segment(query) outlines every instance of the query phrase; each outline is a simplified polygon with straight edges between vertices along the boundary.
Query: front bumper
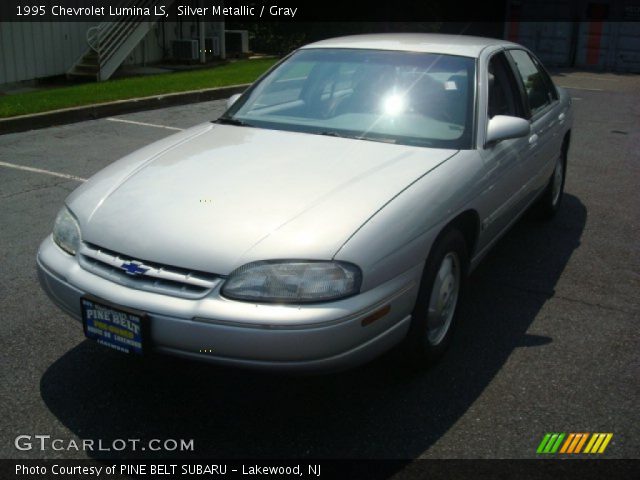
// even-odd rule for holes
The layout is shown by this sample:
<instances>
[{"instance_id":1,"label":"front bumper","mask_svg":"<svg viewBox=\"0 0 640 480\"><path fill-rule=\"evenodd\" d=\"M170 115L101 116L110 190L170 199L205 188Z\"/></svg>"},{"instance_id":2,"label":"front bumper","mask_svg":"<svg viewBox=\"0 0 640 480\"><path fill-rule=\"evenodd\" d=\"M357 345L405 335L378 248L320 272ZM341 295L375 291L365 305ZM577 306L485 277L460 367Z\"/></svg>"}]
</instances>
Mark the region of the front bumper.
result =
<instances>
[{"instance_id":1,"label":"front bumper","mask_svg":"<svg viewBox=\"0 0 640 480\"><path fill-rule=\"evenodd\" d=\"M39 279L44 290L55 303L77 320L81 319L80 298L87 293L115 304L147 312L150 319L150 345L156 351L218 364L293 371L327 371L351 367L369 361L401 341L407 333L421 273L420 265L371 290L340 301L310 305L269 305L234 301L220 296L219 286L201 299L185 299L133 289L105 279L83 269L76 258L63 252L49 236L41 244L37 259ZM361 321L388 305L390 309L387 314L366 326Z\"/></svg>"}]
</instances>

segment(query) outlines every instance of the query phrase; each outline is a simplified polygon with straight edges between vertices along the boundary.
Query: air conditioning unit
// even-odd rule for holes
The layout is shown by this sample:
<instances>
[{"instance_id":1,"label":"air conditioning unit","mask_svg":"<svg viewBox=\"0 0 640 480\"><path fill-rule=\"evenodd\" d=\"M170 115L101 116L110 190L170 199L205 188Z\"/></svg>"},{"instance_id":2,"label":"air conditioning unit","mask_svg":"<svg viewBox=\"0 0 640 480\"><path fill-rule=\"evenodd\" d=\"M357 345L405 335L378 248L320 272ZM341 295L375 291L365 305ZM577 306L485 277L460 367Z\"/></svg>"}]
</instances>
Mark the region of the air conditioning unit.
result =
<instances>
[{"instance_id":1,"label":"air conditioning unit","mask_svg":"<svg viewBox=\"0 0 640 480\"><path fill-rule=\"evenodd\" d=\"M204 48L207 56L220 56L220 40L218 36L214 37L205 37L205 46Z\"/></svg>"},{"instance_id":2,"label":"air conditioning unit","mask_svg":"<svg viewBox=\"0 0 640 480\"><path fill-rule=\"evenodd\" d=\"M188 39L184 40L174 40L172 43L172 52L174 60L189 61L195 61L199 59L198 40L193 40Z\"/></svg>"},{"instance_id":3,"label":"air conditioning unit","mask_svg":"<svg viewBox=\"0 0 640 480\"><path fill-rule=\"evenodd\" d=\"M249 53L249 47L248 30L225 30L225 42L227 53L242 54Z\"/></svg>"}]
</instances>

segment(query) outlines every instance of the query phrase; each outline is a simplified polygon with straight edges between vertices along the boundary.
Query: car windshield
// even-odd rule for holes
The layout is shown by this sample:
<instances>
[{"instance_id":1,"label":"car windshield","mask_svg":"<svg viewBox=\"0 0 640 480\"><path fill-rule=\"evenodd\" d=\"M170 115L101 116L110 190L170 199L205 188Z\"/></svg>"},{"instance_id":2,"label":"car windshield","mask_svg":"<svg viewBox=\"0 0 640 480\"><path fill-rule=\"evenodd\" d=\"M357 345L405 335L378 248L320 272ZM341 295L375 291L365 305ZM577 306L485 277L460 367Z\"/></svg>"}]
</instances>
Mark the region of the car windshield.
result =
<instances>
[{"instance_id":1,"label":"car windshield","mask_svg":"<svg viewBox=\"0 0 640 480\"><path fill-rule=\"evenodd\" d=\"M475 62L473 58L437 54L359 49L319 49L300 49L246 92L219 121L241 125L362 139L409 145L459 149L470 148L471 141Z\"/></svg>"}]
</instances>

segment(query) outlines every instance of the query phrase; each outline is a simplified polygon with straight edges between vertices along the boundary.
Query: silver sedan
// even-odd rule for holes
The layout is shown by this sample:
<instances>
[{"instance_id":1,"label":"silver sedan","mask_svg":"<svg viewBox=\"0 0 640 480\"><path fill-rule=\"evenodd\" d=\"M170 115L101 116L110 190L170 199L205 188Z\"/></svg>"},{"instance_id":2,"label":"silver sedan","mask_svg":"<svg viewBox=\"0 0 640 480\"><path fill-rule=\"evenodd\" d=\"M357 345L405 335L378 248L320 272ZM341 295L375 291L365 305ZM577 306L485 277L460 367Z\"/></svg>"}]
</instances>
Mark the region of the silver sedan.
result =
<instances>
[{"instance_id":1,"label":"silver sedan","mask_svg":"<svg viewBox=\"0 0 640 480\"><path fill-rule=\"evenodd\" d=\"M53 301L82 323L86 336L105 346L134 355L154 351L226 365L305 371L338 369L363 363L397 345L416 363L427 366L443 353L451 339L462 282L497 240L530 206L547 218L558 210L562 197L572 122L570 96L555 86L536 56L520 45L499 40L460 36L415 34L353 36L322 41L298 49L265 74L241 95L230 98L224 115L140 149L97 173L69 196L55 221L53 233L42 242L37 259L40 282Z\"/></svg>"}]
</instances>

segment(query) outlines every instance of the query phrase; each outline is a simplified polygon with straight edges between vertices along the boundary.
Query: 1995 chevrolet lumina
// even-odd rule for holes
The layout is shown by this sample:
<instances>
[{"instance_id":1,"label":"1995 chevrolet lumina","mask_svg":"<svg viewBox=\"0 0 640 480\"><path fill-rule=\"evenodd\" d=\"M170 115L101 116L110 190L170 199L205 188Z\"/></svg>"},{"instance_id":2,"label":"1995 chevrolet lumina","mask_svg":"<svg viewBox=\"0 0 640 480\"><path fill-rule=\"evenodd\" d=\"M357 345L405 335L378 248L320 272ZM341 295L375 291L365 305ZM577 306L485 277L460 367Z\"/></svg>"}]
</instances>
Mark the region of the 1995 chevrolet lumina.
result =
<instances>
[{"instance_id":1,"label":"1995 chevrolet lumina","mask_svg":"<svg viewBox=\"0 0 640 480\"><path fill-rule=\"evenodd\" d=\"M548 218L558 210L562 198L572 121L569 95L555 86L537 58L522 46L505 41L461 36L414 34L348 36L319 42L300 48L269 71L240 96L231 97L228 110L218 120L191 128L136 151L106 168L73 192L56 218L53 233L42 242L37 259L40 283L55 303L82 322L86 336L123 352L157 351L220 364L290 370L328 370L361 364L398 344L416 362L429 363L442 354L450 340L462 282L498 238L531 206Z\"/></svg>"}]
</instances>

